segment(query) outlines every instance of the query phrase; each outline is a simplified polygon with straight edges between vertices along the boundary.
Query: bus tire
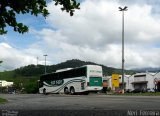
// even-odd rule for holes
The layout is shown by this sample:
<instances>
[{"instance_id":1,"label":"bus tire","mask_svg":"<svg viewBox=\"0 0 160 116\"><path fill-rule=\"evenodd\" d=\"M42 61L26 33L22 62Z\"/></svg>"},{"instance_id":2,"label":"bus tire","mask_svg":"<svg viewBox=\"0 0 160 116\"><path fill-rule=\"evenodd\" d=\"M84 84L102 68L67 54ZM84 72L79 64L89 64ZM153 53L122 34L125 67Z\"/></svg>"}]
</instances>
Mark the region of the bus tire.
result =
<instances>
[{"instance_id":1,"label":"bus tire","mask_svg":"<svg viewBox=\"0 0 160 116\"><path fill-rule=\"evenodd\" d=\"M70 94L73 95L75 94L75 90L74 87L71 87L70 90Z\"/></svg>"},{"instance_id":2,"label":"bus tire","mask_svg":"<svg viewBox=\"0 0 160 116\"><path fill-rule=\"evenodd\" d=\"M67 87L64 88L64 93L67 94L69 93L69 91Z\"/></svg>"},{"instance_id":3,"label":"bus tire","mask_svg":"<svg viewBox=\"0 0 160 116\"><path fill-rule=\"evenodd\" d=\"M43 92L43 94L46 95L46 89L44 87Z\"/></svg>"},{"instance_id":4,"label":"bus tire","mask_svg":"<svg viewBox=\"0 0 160 116\"><path fill-rule=\"evenodd\" d=\"M88 95L90 93L87 91L83 93L85 94L83 95Z\"/></svg>"}]
</instances>

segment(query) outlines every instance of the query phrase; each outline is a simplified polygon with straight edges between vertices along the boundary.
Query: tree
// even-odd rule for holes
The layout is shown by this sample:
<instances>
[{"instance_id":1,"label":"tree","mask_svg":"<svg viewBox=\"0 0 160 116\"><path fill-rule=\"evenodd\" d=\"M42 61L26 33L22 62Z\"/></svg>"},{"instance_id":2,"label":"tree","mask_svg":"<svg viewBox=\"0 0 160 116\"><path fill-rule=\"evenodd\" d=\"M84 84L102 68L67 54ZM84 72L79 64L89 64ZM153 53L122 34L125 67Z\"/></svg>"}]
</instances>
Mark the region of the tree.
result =
<instances>
[{"instance_id":1,"label":"tree","mask_svg":"<svg viewBox=\"0 0 160 116\"><path fill-rule=\"evenodd\" d=\"M28 26L27 26L22 23L17 22L16 16L18 15L16 14L28 14L26 13L36 16L41 15L45 17L45 18L47 17L49 13L47 9L46 10L47 5L46 0L0 0L0 35L5 34L7 33L6 26L14 27L13 28L13 30L17 32L22 33L22 34L28 31ZM73 16L75 9L79 9L80 3L77 3L76 0L52 0L55 1L55 5L62 5L62 6L61 10L70 13L70 16Z\"/></svg>"},{"instance_id":2,"label":"tree","mask_svg":"<svg viewBox=\"0 0 160 116\"><path fill-rule=\"evenodd\" d=\"M28 82L25 86L24 88L24 92L29 93L38 93L39 89L38 84L37 82Z\"/></svg>"}]
</instances>

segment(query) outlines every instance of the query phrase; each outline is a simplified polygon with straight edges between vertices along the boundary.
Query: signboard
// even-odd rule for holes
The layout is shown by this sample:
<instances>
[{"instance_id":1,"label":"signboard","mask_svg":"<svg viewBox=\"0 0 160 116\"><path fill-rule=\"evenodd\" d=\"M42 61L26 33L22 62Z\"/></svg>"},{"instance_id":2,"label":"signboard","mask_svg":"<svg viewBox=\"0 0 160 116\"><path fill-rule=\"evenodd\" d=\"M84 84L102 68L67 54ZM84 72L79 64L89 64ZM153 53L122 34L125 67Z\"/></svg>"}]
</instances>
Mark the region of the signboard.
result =
<instances>
[{"instance_id":1,"label":"signboard","mask_svg":"<svg viewBox=\"0 0 160 116\"><path fill-rule=\"evenodd\" d=\"M119 87L119 74L112 74L112 86L115 87Z\"/></svg>"}]
</instances>

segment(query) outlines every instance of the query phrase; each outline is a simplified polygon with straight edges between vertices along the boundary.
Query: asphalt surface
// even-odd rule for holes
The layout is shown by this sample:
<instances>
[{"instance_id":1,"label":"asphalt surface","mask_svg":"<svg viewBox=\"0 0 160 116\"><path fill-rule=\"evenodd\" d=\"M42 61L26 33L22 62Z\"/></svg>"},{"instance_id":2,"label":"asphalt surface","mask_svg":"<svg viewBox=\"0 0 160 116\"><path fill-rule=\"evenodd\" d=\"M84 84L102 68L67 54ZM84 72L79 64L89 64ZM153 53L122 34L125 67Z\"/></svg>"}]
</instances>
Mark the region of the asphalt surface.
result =
<instances>
[{"instance_id":1,"label":"asphalt surface","mask_svg":"<svg viewBox=\"0 0 160 116\"><path fill-rule=\"evenodd\" d=\"M96 111L94 112L101 111L112 111L110 112L117 111L125 111L121 114L124 115L131 115L129 114L133 111L136 115L137 111L140 115L140 111L148 111L152 110L157 112L159 116L160 116L160 96L123 96L103 95L99 95L95 94L91 95L73 95L53 94L48 95L36 94L1 94L0 97L4 98L8 100L8 102L0 105L0 110L17 111L39 111L37 112L44 111L60 111L59 113L63 113L61 111L71 111L69 112L75 111L79 111L78 115L82 110L82 112L89 111ZM130 111L132 111L131 112L127 112Z\"/></svg>"}]
</instances>

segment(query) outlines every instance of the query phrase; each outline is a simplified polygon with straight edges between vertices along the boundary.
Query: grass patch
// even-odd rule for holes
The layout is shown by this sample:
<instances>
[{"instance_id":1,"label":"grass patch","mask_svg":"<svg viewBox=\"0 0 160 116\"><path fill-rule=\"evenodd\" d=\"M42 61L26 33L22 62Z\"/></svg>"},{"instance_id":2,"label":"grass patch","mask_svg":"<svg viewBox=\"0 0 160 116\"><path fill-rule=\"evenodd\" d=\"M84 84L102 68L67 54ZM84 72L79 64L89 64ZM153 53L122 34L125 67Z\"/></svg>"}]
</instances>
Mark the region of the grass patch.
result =
<instances>
[{"instance_id":1,"label":"grass patch","mask_svg":"<svg viewBox=\"0 0 160 116\"><path fill-rule=\"evenodd\" d=\"M6 101L8 100L1 98L0 98L0 104L8 102Z\"/></svg>"}]
</instances>

